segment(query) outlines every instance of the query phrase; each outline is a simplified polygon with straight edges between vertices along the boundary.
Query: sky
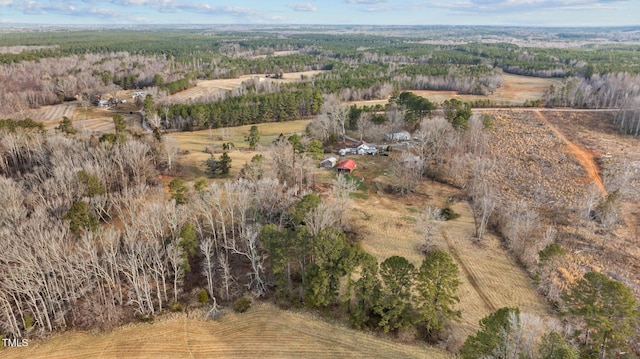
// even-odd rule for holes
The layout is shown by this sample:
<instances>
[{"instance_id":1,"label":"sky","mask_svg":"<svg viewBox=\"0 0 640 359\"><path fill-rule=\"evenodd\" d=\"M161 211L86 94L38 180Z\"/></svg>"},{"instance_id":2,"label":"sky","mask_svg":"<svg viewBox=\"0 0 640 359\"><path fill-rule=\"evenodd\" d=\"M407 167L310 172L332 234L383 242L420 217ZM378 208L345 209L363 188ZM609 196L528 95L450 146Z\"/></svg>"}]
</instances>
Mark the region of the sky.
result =
<instances>
[{"instance_id":1,"label":"sky","mask_svg":"<svg viewBox=\"0 0 640 359\"><path fill-rule=\"evenodd\" d=\"M640 25L640 0L306 0L100 0L0 0L0 23L41 24L47 25L154 24L354 24L381 25L485 25L526 26L617 26Z\"/></svg>"}]
</instances>

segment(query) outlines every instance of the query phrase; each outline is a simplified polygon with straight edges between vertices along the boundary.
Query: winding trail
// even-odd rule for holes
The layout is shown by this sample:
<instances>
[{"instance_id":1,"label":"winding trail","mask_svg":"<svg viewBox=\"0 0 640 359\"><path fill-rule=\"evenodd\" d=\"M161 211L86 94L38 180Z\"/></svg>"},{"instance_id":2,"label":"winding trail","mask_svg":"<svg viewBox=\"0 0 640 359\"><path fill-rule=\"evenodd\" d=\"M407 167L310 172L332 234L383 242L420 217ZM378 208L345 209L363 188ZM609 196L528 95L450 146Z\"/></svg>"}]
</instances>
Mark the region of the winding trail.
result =
<instances>
[{"instance_id":1,"label":"winding trail","mask_svg":"<svg viewBox=\"0 0 640 359\"><path fill-rule=\"evenodd\" d=\"M595 182L601 195L606 195L607 193L600 175L598 171L598 167L595 161L593 152L583 148L570 141L567 137L548 121L541 111L534 111L536 117L540 120L558 136L568 147L569 151L583 167L586 173L586 179Z\"/></svg>"}]
</instances>

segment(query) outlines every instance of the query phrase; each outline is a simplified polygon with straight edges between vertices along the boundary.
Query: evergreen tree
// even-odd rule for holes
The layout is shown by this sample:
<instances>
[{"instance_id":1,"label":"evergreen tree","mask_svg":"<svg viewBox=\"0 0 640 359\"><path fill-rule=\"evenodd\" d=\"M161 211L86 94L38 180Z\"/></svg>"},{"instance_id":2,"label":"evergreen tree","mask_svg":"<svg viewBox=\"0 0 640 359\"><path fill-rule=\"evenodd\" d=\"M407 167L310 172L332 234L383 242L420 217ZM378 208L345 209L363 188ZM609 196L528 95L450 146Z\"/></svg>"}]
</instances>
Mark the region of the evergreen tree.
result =
<instances>
[{"instance_id":1,"label":"evergreen tree","mask_svg":"<svg viewBox=\"0 0 640 359\"><path fill-rule=\"evenodd\" d=\"M114 114L113 119L116 134L121 134L125 132L126 130L127 125L126 121L123 117L123 116L119 114Z\"/></svg>"},{"instance_id":2,"label":"evergreen tree","mask_svg":"<svg viewBox=\"0 0 640 359\"><path fill-rule=\"evenodd\" d=\"M517 331L519 324L519 308L512 308L504 307L487 316L480 320L480 329L476 334L467 338L461 349L460 356L464 359L489 358L517 358L519 353L511 353L510 350L513 343L509 340L513 332Z\"/></svg>"},{"instance_id":3,"label":"evergreen tree","mask_svg":"<svg viewBox=\"0 0 640 359\"><path fill-rule=\"evenodd\" d=\"M281 231L273 224L268 224L263 226L260 233L260 237L268 254L269 267L274 277L274 285L276 298L286 298L290 295L291 289L291 285L290 276L288 272L290 265L289 250L286 232Z\"/></svg>"},{"instance_id":4,"label":"evergreen tree","mask_svg":"<svg viewBox=\"0 0 640 359\"><path fill-rule=\"evenodd\" d=\"M445 100L443 104L445 115L446 120L451 123L453 127L459 130L466 130L468 127L468 122L472 115L471 107L469 103L463 103L462 101L455 99L451 99L449 100Z\"/></svg>"},{"instance_id":5,"label":"evergreen tree","mask_svg":"<svg viewBox=\"0 0 640 359\"><path fill-rule=\"evenodd\" d=\"M249 148L252 150L256 150L257 145L259 142L260 138L260 134L257 126L256 125L252 125L250 129L249 134L245 137L245 141L249 143Z\"/></svg>"},{"instance_id":6,"label":"evergreen tree","mask_svg":"<svg viewBox=\"0 0 640 359\"><path fill-rule=\"evenodd\" d=\"M69 222L70 231L79 238L85 230L94 231L98 229L98 218L87 203L83 201L76 201L62 218Z\"/></svg>"},{"instance_id":7,"label":"evergreen tree","mask_svg":"<svg viewBox=\"0 0 640 359\"><path fill-rule=\"evenodd\" d=\"M379 326L383 328L385 332L393 330L410 328L415 322L415 314L412 306L411 295L412 280L414 275L415 267L405 257L393 256L386 259L380 266L380 272L384 285L382 298L376 309L376 313L380 316Z\"/></svg>"},{"instance_id":8,"label":"evergreen tree","mask_svg":"<svg viewBox=\"0 0 640 359\"><path fill-rule=\"evenodd\" d=\"M361 329L367 327L373 328L378 326L379 317L375 313L375 309L379 304L381 293L381 284L378 275L378 263L376 258L370 254L365 252L361 252L359 260L360 276L354 284L353 290L354 294L354 299L352 307L350 309L350 321L355 328Z\"/></svg>"},{"instance_id":9,"label":"evergreen tree","mask_svg":"<svg viewBox=\"0 0 640 359\"><path fill-rule=\"evenodd\" d=\"M216 159L213 155L205 161L205 173L210 177L222 177L227 176L230 172L231 164L232 160L228 154L225 152L221 155L220 159Z\"/></svg>"},{"instance_id":10,"label":"evergreen tree","mask_svg":"<svg viewBox=\"0 0 640 359\"><path fill-rule=\"evenodd\" d=\"M607 275L596 272L589 272L577 283L565 297L569 310L572 315L583 317L586 325L582 353L587 356L598 356L602 358L606 357L610 349L619 349L626 351L626 340L633 336L638 321L639 315L636 302L630 289L620 282L610 279Z\"/></svg>"},{"instance_id":11,"label":"evergreen tree","mask_svg":"<svg viewBox=\"0 0 640 359\"><path fill-rule=\"evenodd\" d=\"M312 237L312 264L306 274L305 289L305 302L308 306L319 307L326 307L337 302L340 280L342 277L353 270L355 263L354 252L342 233L333 228L328 227Z\"/></svg>"},{"instance_id":12,"label":"evergreen tree","mask_svg":"<svg viewBox=\"0 0 640 359\"><path fill-rule=\"evenodd\" d=\"M178 247L182 250L182 253L184 258L183 265L183 269L185 273L190 272L191 270L190 260L194 256L199 245L198 237L194 226L190 223L186 223L182 228L179 235Z\"/></svg>"},{"instance_id":13,"label":"evergreen tree","mask_svg":"<svg viewBox=\"0 0 640 359\"><path fill-rule=\"evenodd\" d=\"M576 350L570 346L560 334L556 332L551 332L543 335L539 348L539 355L541 359L578 359L578 354Z\"/></svg>"},{"instance_id":14,"label":"evergreen tree","mask_svg":"<svg viewBox=\"0 0 640 359\"><path fill-rule=\"evenodd\" d=\"M187 192L188 190L186 185L183 180L176 178L171 181L168 186L171 197L176 203L176 205L187 204Z\"/></svg>"},{"instance_id":15,"label":"evergreen tree","mask_svg":"<svg viewBox=\"0 0 640 359\"><path fill-rule=\"evenodd\" d=\"M149 118L156 112L155 103L152 95L148 93L145 97L143 104L143 109L145 116L145 118Z\"/></svg>"},{"instance_id":16,"label":"evergreen tree","mask_svg":"<svg viewBox=\"0 0 640 359\"><path fill-rule=\"evenodd\" d=\"M79 183L82 189L82 195L86 197L92 197L97 195L101 195L106 193L106 189L102 184L97 176L89 173L83 170L77 172L76 176Z\"/></svg>"},{"instance_id":17,"label":"evergreen tree","mask_svg":"<svg viewBox=\"0 0 640 359\"><path fill-rule=\"evenodd\" d=\"M59 125L55 129L58 131L63 132L61 133L72 135L77 133L77 131L73 125L72 120L66 116L65 115Z\"/></svg>"},{"instance_id":18,"label":"evergreen tree","mask_svg":"<svg viewBox=\"0 0 640 359\"><path fill-rule=\"evenodd\" d=\"M223 152L223 153L220 158L219 165L219 171L221 176L227 176L230 172L232 159L230 157L227 152Z\"/></svg>"},{"instance_id":19,"label":"evergreen tree","mask_svg":"<svg viewBox=\"0 0 640 359\"><path fill-rule=\"evenodd\" d=\"M453 308L455 304L460 301L456 294L460 284L458 267L448 253L438 250L431 253L424 259L418 272L416 273L417 309L420 314L420 319L430 337L432 337L443 329L446 321L455 318L460 317L460 312Z\"/></svg>"}]
</instances>

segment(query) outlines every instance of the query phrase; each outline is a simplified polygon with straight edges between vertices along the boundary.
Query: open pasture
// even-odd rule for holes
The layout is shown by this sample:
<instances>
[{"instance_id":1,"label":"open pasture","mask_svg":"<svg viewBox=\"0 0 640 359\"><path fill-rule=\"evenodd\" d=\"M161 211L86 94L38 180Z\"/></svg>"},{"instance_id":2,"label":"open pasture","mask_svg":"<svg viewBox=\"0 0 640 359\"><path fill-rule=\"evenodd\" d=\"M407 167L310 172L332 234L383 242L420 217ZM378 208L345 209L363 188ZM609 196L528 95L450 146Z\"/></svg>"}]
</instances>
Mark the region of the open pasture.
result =
<instances>
[{"instance_id":1,"label":"open pasture","mask_svg":"<svg viewBox=\"0 0 640 359\"><path fill-rule=\"evenodd\" d=\"M311 77L324 71L316 70L314 71L295 72L285 73L281 79L266 78L264 74L259 74L243 75L237 78L227 79L205 80L198 80L197 85L194 87L177 93L171 96L171 101L175 103L187 103L197 99L204 98L208 95L223 93L239 87L243 82L256 78L260 81L266 81L286 83L299 81L304 77Z\"/></svg>"},{"instance_id":2,"label":"open pasture","mask_svg":"<svg viewBox=\"0 0 640 359\"><path fill-rule=\"evenodd\" d=\"M460 94L454 91L414 90L410 92L428 99L433 102L440 104L446 100L455 99L466 102L482 100L489 100L496 106L500 107L502 106L515 107L522 106L525 101L541 100L551 85L557 85L561 83L561 80L555 79L540 78L508 74L502 74L504 84L493 93L488 95L476 95ZM359 101L349 102L350 105L355 104L359 106L366 105L370 106L378 104L386 104L388 99L379 100Z\"/></svg>"},{"instance_id":3,"label":"open pasture","mask_svg":"<svg viewBox=\"0 0 640 359\"><path fill-rule=\"evenodd\" d=\"M496 236L489 234L480 242L474 238L474 223L469 207L465 202L454 202L453 209L462 216L457 219L445 222L441 229L441 233L433 242L436 247L449 252L459 266L462 284L459 291L460 302L458 308L463 312L461 321L452 323L453 340L463 341L466 336L475 333L479 328L478 321L499 308L507 306L518 306L522 312L536 315L544 319L550 319L549 308L521 267L515 262ZM436 182L424 181L420 186L416 194L399 198L395 196L381 193L371 195L367 201L357 201L352 217L354 229L366 250L376 256L380 262L393 255L402 255L418 267L423 258L421 233L418 228L417 217L427 206L442 207L447 199L460 194L459 190ZM358 169L353 175L359 177Z\"/></svg>"},{"instance_id":4,"label":"open pasture","mask_svg":"<svg viewBox=\"0 0 640 359\"><path fill-rule=\"evenodd\" d=\"M250 161L253 156L261 152L261 147L266 146L282 134L288 137L293 134L303 132L310 120L297 120L299 121L265 123L255 125L259 128L260 138L257 151L249 150L248 144L244 139L249 132L251 125L227 128L175 133L168 135L172 137L178 142L180 149L188 152L180 157L179 162L183 169L182 174L186 179L194 179L200 177L205 177L204 163L212 154L204 152L208 148L212 151L215 157L219 157L224 152L221 146L225 143L233 143L233 149L227 152L232 160L231 176L237 176L240 170L245 163Z\"/></svg>"},{"instance_id":5,"label":"open pasture","mask_svg":"<svg viewBox=\"0 0 640 359\"><path fill-rule=\"evenodd\" d=\"M250 358L417 358L452 358L452 354L422 345L410 345L402 344L321 320L311 314L280 310L269 304L260 304L243 314L228 313L216 321L190 319L184 314L177 314L153 324L136 324L125 326L104 334L92 334L81 332L64 333L44 341L33 341L26 347L0 350L0 358L47 358L51 359L92 358L173 358L231 358L235 359Z\"/></svg>"}]
</instances>

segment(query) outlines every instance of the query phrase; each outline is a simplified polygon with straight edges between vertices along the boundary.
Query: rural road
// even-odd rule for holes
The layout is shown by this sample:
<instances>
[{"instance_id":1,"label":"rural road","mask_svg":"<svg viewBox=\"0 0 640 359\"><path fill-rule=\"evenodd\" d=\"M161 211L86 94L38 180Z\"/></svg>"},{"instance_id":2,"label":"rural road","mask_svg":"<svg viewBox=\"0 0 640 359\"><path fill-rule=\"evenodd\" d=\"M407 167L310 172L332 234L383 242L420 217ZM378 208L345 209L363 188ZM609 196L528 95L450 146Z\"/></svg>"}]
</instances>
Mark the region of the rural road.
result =
<instances>
[{"instance_id":1,"label":"rural road","mask_svg":"<svg viewBox=\"0 0 640 359\"><path fill-rule=\"evenodd\" d=\"M560 130L550 123L540 111L534 111L535 116L540 120L558 136L568 147L569 151L585 170L587 180L595 182L601 195L606 195L607 193L600 175L598 171L598 167L595 161L593 152L583 148L570 141Z\"/></svg>"}]
</instances>

